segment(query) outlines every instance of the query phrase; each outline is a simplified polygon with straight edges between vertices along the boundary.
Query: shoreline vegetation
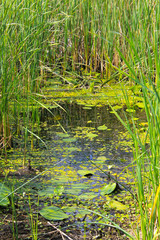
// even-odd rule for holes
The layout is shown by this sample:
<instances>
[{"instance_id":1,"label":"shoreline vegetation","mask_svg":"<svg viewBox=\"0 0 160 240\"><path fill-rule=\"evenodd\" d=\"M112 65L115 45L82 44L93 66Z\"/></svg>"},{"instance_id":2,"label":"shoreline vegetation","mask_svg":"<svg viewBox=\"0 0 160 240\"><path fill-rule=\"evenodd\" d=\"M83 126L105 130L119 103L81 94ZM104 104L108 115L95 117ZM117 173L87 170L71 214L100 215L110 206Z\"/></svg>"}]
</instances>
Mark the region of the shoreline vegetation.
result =
<instances>
[{"instance_id":1,"label":"shoreline vegetation","mask_svg":"<svg viewBox=\"0 0 160 240\"><path fill-rule=\"evenodd\" d=\"M7 151L11 148L14 134L22 137L24 156L22 167L26 166L26 152L34 147L34 137L43 142L34 130L35 124L40 125L40 117L39 108L47 109L51 115L51 110L45 104L45 87L52 86L56 90L68 88L85 90L93 94L116 83L122 87L123 97L130 116L124 114L126 119L122 119L111 103L110 106L119 120L129 132L133 142L133 155L136 166L133 170L133 175L137 183L134 188L135 194L135 216L138 220L133 238L129 233L129 239L156 240L160 238L160 179L159 164L160 154L159 150L160 142L160 96L159 92L160 86L160 56L159 52L160 38L160 6L159 1L143 0L125 0L117 1L101 0L97 1L83 0L60 1L50 0L1 0L0 5L0 20L1 24L0 31L0 109L0 143L1 159L7 162ZM147 121L145 131L145 137L142 139L135 120L132 102L125 85L135 94L137 85L141 92ZM38 219L32 222L32 239L36 239ZM14 221L15 216L14 196L11 200ZM14 239L18 239L15 228Z\"/></svg>"}]
</instances>

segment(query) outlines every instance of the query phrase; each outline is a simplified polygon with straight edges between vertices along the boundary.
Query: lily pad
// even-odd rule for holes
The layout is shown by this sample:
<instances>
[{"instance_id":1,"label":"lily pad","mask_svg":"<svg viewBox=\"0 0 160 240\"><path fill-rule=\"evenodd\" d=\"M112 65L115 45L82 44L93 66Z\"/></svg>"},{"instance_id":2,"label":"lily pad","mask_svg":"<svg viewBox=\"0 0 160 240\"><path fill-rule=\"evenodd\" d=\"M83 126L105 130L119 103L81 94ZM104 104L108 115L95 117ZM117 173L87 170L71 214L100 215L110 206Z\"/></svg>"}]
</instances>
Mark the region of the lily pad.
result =
<instances>
[{"instance_id":1,"label":"lily pad","mask_svg":"<svg viewBox=\"0 0 160 240\"><path fill-rule=\"evenodd\" d=\"M84 218L87 214L91 214L91 212L86 209L78 209L78 213L76 215L77 218Z\"/></svg>"},{"instance_id":2,"label":"lily pad","mask_svg":"<svg viewBox=\"0 0 160 240\"><path fill-rule=\"evenodd\" d=\"M0 183L0 206L6 206L10 204L9 198L7 197L11 192L9 188L4 185L5 184Z\"/></svg>"},{"instance_id":3,"label":"lily pad","mask_svg":"<svg viewBox=\"0 0 160 240\"><path fill-rule=\"evenodd\" d=\"M54 188L53 187L49 187L47 188L42 190L38 192L38 195L42 197L45 196L43 197L53 198L54 194Z\"/></svg>"},{"instance_id":4,"label":"lily pad","mask_svg":"<svg viewBox=\"0 0 160 240\"><path fill-rule=\"evenodd\" d=\"M107 127L104 125L100 126L96 129L101 130L107 130Z\"/></svg>"},{"instance_id":5,"label":"lily pad","mask_svg":"<svg viewBox=\"0 0 160 240\"><path fill-rule=\"evenodd\" d=\"M109 194L110 194L115 191L116 187L116 183L111 183L101 188L101 193L100 194L104 196L104 195Z\"/></svg>"},{"instance_id":6,"label":"lily pad","mask_svg":"<svg viewBox=\"0 0 160 240\"><path fill-rule=\"evenodd\" d=\"M120 202L113 200L111 200L110 204L109 202L109 207L117 209L117 210L122 211L128 209L128 206L123 204Z\"/></svg>"},{"instance_id":7,"label":"lily pad","mask_svg":"<svg viewBox=\"0 0 160 240\"><path fill-rule=\"evenodd\" d=\"M40 210L40 214L45 218L49 220L57 221L59 220L63 220L69 218L69 216L65 213L62 211L63 210L59 208L54 206L50 206L48 207L44 207L44 208Z\"/></svg>"},{"instance_id":8,"label":"lily pad","mask_svg":"<svg viewBox=\"0 0 160 240\"><path fill-rule=\"evenodd\" d=\"M77 195L80 193L81 193L81 189L77 189L71 188L70 189L66 189L65 192L66 194Z\"/></svg>"},{"instance_id":9,"label":"lily pad","mask_svg":"<svg viewBox=\"0 0 160 240\"><path fill-rule=\"evenodd\" d=\"M78 199L83 199L87 200L92 199L98 196L98 195L92 192L87 192L78 196Z\"/></svg>"},{"instance_id":10,"label":"lily pad","mask_svg":"<svg viewBox=\"0 0 160 240\"><path fill-rule=\"evenodd\" d=\"M94 174L95 170L78 170L77 173L83 176L86 176L87 178L87 175L91 175L92 176Z\"/></svg>"},{"instance_id":11,"label":"lily pad","mask_svg":"<svg viewBox=\"0 0 160 240\"><path fill-rule=\"evenodd\" d=\"M55 189L52 185L51 187L49 187L45 189L38 192L39 197L40 196L44 196L49 198L53 198L53 196L57 196L61 195L64 190L64 187L62 186L57 186Z\"/></svg>"},{"instance_id":12,"label":"lily pad","mask_svg":"<svg viewBox=\"0 0 160 240\"><path fill-rule=\"evenodd\" d=\"M96 163L103 163L108 159L104 156L99 156L96 161Z\"/></svg>"},{"instance_id":13,"label":"lily pad","mask_svg":"<svg viewBox=\"0 0 160 240\"><path fill-rule=\"evenodd\" d=\"M78 140L75 138L64 138L63 141L66 142L74 142Z\"/></svg>"},{"instance_id":14,"label":"lily pad","mask_svg":"<svg viewBox=\"0 0 160 240\"><path fill-rule=\"evenodd\" d=\"M57 132L56 134L61 137L63 138L64 137L65 138L71 136L69 134L65 133Z\"/></svg>"},{"instance_id":15,"label":"lily pad","mask_svg":"<svg viewBox=\"0 0 160 240\"><path fill-rule=\"evenodd\" d=\"M70 206L65 206L61 208L63 209L62 210L68 213L72 213L76 212L77 208L77 206L73 206L69 207Z\"/></svg>"},{"instance_id":16,"label":"lily pad","mask_svg":"<svg viewBox=\"0 0 160 240\"><path fill-rule=\"evenodd\" d=\"M88 184L84 183L76 183L78 184L73 184L72 183L71 188L65 190L65 193L69 194L76 195L80 194L82 190L87 189L91 188L90 187Z\"/></svg>"}]
</instances>

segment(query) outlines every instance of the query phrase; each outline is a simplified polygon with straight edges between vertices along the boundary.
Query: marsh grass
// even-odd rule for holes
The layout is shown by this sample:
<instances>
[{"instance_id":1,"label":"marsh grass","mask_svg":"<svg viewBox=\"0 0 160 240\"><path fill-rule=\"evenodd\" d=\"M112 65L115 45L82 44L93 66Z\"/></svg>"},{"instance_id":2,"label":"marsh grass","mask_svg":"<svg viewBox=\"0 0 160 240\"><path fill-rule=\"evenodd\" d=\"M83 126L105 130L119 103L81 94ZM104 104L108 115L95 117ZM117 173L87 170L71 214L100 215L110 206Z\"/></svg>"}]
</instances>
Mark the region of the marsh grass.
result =
<instances>
[{"instance_id":1,"label":"marsh grass","mask_svg":"<svg viewBox=\"0 0 160 240\"><path fill-rule=\"evenodd\" d=\"M134 169L134 175L137 181L137 186L136 184L138 201L136 204L137 206L137 218L139 214L137 229L137 239L159 239L160 221L159 223L160 213L159 209L160 203L160 199L159 195L160 189L160 184L159 159L160 155L159 148L160 143L159 141L160 135L159 118L160 120L159 112L160 106L159 85L160 81L159 76L159 55L157 47L158 43L157 33L159 30L158 25L154 22L153 32L152 32L154 41L152 47L148 48L148 55L144 54L142 55L137 52L136 45L134 38L130 37L128 41L130 45L130 54L134 60L138 68L138 70L133 66L133 62L129 62L121 52L120 50L119 53L124 61L129 71L127 73L128 77L137 84L141 86L142 92L142 96L144 104L147 123L147 127L145 129L145 135L142 139L139 125L135 120L133 112L131 110L129 119L125 113L126 121L123 121L117 113L113 110L118 118L129 132L132 138L134 146L133 151L133 156L136 163L136 169ZM127 109L134 110L133 100L128 96L127 92L124 88L123 93L126 103ZM155 61L155 71L151 70L151 65L153 66ZM147 76L145 75L147 70ZM126 75L126 72L122 73Z\"/></svg>"}]
</instances>

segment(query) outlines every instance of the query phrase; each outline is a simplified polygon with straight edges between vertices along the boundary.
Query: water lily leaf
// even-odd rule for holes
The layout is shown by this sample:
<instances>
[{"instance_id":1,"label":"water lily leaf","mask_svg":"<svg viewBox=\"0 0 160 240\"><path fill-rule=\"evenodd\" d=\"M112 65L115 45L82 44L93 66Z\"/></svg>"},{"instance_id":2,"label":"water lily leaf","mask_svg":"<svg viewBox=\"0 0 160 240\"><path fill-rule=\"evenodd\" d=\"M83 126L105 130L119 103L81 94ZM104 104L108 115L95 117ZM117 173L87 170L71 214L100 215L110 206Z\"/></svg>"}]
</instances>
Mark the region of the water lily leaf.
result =
<instances>
[{"instance_id":1,"label":"water lily leaf","mask_svg":"<svg viewBox=\"0 0 160 240\"><path fill-rule=\"evenodd\" d=\"M111 200L110 204L109 202L109 206L112 208L115 208L120 211L122 211L128 209L128 206L123 204L120 202L114 200Z\"/></svg>"},{"instance_id":2,"label":"water lily leaf","mask_svg":"<svg viewBox=\"0 0 160 240\"><path fill-rule=\"evenodd\" d=\"M101 188L101 193L100 194L104 196L104 195L109 194L111 194L116 188L116 183L111 183Z\"/></svg>"},{"instance_id":3,"label":"water lily leaf","mask_svg":"<svg viewBox=\"0 0 160 240\"><path fill-rule=\"evenodd\" d=\"M40 210L40 214L45 218L49 220L57 221L59 220L63 220L68 218L70 217L59 208L54 206L49 206L51 207L44 207L44 208Z\"/></svg>"},{"instance_id":4,"label":"water lily leaf","mask_svg":"<svg viewBox=\"0 0 160 240\"><path fill-rule=\"evenodd\" d=\"M72 188L77 189L82 189L82 190L90 188L90 185L89 185L85 183L76 183L78 184L74 184L73 183Z\"/></svg>"},{"instance_id":5,"label":"water lily leaf","mask_svg":"<svg viewBox=\"0 0 160 240\"><path fill-rule=\"evenodd\" d=\"M65 183L67 183L71 180L70 179L69 177L65 175L61 175L61 176L55 178L57 179L52 179L52 182L59 185L61 184L61 185Z\"/></svg>"},{"instance_id":6,"label":"water lily leaf","mask_svg":"<svg viewBox=\"0 0 160 240\"><path fill-rule=\"evenodd\" d=\"M91 214L91 212L86 209L78 209L77 208L78 212L76 215L77 218L81 218L85 217L86 214Z\"/></svg>"},{"instance_id":7,"label":"water lily leaf","mask_svg":"<svg viewBox=\"0 0 160 240\"><path fill-rule=\"evenodd\" d=\"M53 187L49 187L47 188L42 190L38 192L38 195L43 197L44 196L49 198L53 198L54 194L54 188Z\"/></svg>"},{"instance_id":8,"label":"water lily leaf","mask_svg":"<svg viewBox=\"0 0 160 240\"><path fill-rule=\"evenodd\" d=\"M96 163L103 163L108 159L104 156L99 156L96 161Z\"/></svg>"},{"instance_id":9,"label":"water lily leaf","mask_svg":"<svg viewBox=\"0 0 160 240\"><path fill-rule=\"evenodd\" d=\"M75 138L64 138L63 141L66 142L74 142L78 140Z\"/></svg>"},{"instance_id":10,"label":"water lily leaf","mask_svg":"<svg viewBox=\"0 0 160 240\"><path fill-rule=\"evenodd\" d=\"M57 132L56 134L61 137L63 138L64 136L64 138L69 137L69 134L65 133Z\"/></svg>"},{"instance_id":11,"label":"water lily leaf","mask_svg":"<svg viewBox=\"0 0 160 240\"><path fill-rule=\"evenodd\" d=\"M52 185L51 187L49 187L45 189L38 192L39 197L40 196L43 196L51 198L53 198L53 196L58 196L62 194L64 190L64 187L62 186L57 186L55 189Z\"/></svg>"},{"instance_id":12,"label":"water lily leaf","mask_svg":"<svg viewBox=\"0 0 160 240\"><path fill-rule=\"evenodd\" d=\"M70 189L66 189L65 192L65 193L75 195L79 195L77 194L81 193L81 191L85 189L89 189L90 187L90 186L84 183L80 183L76 184L72 184Z\"/></svg>"},{"instance_id":13,"label":"water lily leaf","mask_svg":"<svg viewBox=\"0 0 160 240\"><path fill-rule=\"evenodd\" d=\"M94 174L95 170L78 170L77 173L83 176L92 175Z\"/></svg>"},{"instance_id":14,"label":"water lily leaf","mask_svg":"<svg viewBox=\"0 0 160 240\"><path fill-rule=\"evenodd\" d=\"M81 193L81 189L76 189L70 188L72 189L66 189L65 192L66 194L77 195L80 193Z\"/></svg>"},{"instance_id":15,"label":"water lily leaf","mask_svg":"<svg viewBox=\"0 0 160 240\"><path fill-rule=\"evenodd\" d=\"M87 192L78 196L78 199L83 199L87 200L92 199L98 196L98 195L92 192Z\"/></svg>"},{"instance_id":16,"label":"water lily leaf","mask_svg":"<svg viewBox=\"0 0 160 240\"><path fill-rule=\"evenodd\" d=\"M104 125L100 126L96 129L101 130L107 130L107 127Z\"/></svg>"},{"instance_id":17,"label":"water lily leaf","mask_svg":"<svg viewBox=\"0 0 160 240\"><path fill-rule=\"evenodd\" d=\"M69 207L70 206L66 206L62 207L63 211L67 212L68 213L72 213L76 212L77 208L77 206L73 206Z\"/></svg>"},{"instance_id":18,"label":"water lily leaf","mask_svg":"<svg viewBox=\"0 0 160 240\"><path fill-rule=\"evenodd\" d=\"M0 206L6 206L10 204L9 198L6 196L9 195L11 193L10 189L6 186L4 184L0 183Z\"/></svg>"}]
</instances>

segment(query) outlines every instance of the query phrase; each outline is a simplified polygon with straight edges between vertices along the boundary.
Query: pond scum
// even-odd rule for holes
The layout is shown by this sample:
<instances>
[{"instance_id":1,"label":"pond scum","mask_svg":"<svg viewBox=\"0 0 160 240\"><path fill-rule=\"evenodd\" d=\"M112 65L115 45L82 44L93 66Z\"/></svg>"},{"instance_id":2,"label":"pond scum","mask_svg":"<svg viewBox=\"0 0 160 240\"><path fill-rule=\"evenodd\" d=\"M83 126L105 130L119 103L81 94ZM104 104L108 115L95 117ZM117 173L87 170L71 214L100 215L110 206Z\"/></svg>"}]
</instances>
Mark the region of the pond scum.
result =
<instances>
[{"instance_id":1,"label":"pond scum","mask_svg":"<svg viewBox=\"0 0 160 240\"><path fill-rule=\"evenodd\" d=\"M60 89L81 89L84 96L90 93L93 99L96 92L102 93L110 85L120 83L123 94L123 101L127 107L130 116L124 120L113 107L111 102L110 106L119 120L129 132L133 142L133 152L134 160L133 175L136 183L134 187L135 205L135 218L138 224L128 233L117 225L112 224L108 225L122 231L131 239L160 239L160 182L159 165L160 127L159 120L160 98L159 94L160 80L160 57L159 53L160 25L160 5L158 0L153 1L149 0L123 0L117 1L101 0L97 1L81 0L62 1L48 0L0 0L0 7L0 84L0 109L1 161L7 164L8 151L14 144L14 135L18 135L22 142L24 155L23 165L26 166L26 152L34 149L34 138L45 144L43 140L39 138L39 131L35 129L35 125L40 126L40 108L45 108L52 114L45 97L46 88L51 85L57 95ZM147 124L144 128L143 137L134 117L134 107L133 100L128 92L127 87L132 91L134 97L137 98L137 85L141 92L142 100L139 104L143 102L147 120ZM18 226L14 224L16 216L15 199L11 193L12 225L13 239L18 239ZM30 210L31 219L32 239L37 239L38 219L34 221ZM7 186L1 185L1 202L9 191ZM84 230L83 237L88 239ZM61 106L54 102L55 105Z\"/></svg>"}]
</instances>

